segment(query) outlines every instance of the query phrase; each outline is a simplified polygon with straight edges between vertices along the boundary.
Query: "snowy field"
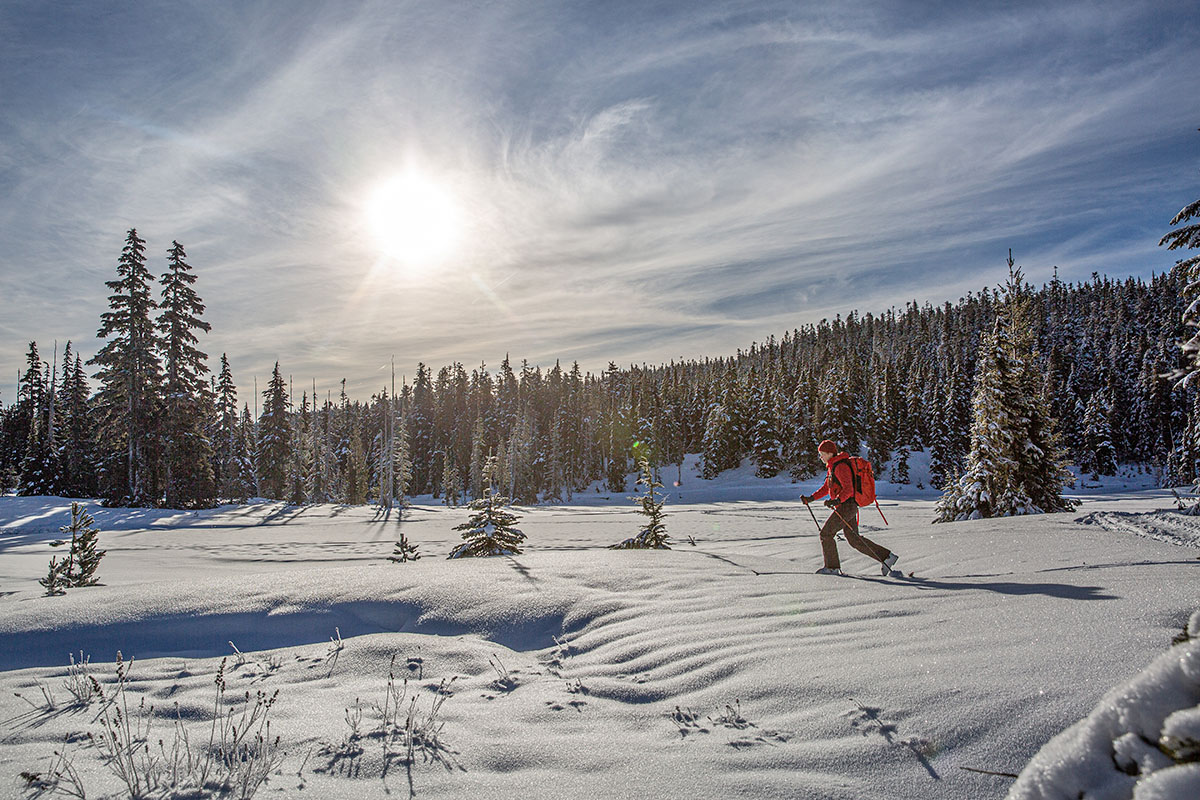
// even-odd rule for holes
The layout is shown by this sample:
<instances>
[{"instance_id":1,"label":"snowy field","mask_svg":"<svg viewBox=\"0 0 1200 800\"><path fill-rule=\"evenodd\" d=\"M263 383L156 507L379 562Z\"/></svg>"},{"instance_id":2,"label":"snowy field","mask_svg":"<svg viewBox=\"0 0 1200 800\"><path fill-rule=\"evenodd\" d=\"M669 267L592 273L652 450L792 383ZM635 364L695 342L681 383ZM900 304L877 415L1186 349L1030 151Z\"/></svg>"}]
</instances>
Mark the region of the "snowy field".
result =
<instances>
[{"instance_id":1,"label":"snowy field","mask_svg":"<svg viewBox=\"0 0 1200 800\"><path fill-rule=\"evenodd\" d=\"M819 482L758 481L744 468L705 483L687 469L668 506L671 552L610 551L604 548L636 533L641 519L626 497L590 492L568 507L521 508L526 553L512 558L445 560L468 513L422 501L397 521L366 507L293 507L264 503L193 513L89 507L102 531L101 585L45 598L39 585L69 512L68 500L0 497L0 798L38 796L21 772L46 774L54 750L65 750L90 798L120 791L121 784L86 737L101 735L103 702L76 703L66 687L70 657L84 655L108 697L115 693L115 653L124 656L125 705L164 765L183 730L194 748L211 737L217 674L225 658L223 715L249 713L260 691L277 695L268 712L276 762L257 797L897 798L1001 798L1014 780L971 770L1018 774L1049 739L1088 715L1107 693L1162 655L1200 604L1200 542L1189 519L1155 512L1174 508L1170 492L1139 488L1136 477L1087 490L1077 513L931 526L935 493L881 484L887 529L874 509L863 510L863 532L898 553L905 578L881 577L877 564L840 543L846 577L821 576L816 526L797 496ZM424 557L406 565L387 561L401 527Z\"/></svg>"}]
</instances>

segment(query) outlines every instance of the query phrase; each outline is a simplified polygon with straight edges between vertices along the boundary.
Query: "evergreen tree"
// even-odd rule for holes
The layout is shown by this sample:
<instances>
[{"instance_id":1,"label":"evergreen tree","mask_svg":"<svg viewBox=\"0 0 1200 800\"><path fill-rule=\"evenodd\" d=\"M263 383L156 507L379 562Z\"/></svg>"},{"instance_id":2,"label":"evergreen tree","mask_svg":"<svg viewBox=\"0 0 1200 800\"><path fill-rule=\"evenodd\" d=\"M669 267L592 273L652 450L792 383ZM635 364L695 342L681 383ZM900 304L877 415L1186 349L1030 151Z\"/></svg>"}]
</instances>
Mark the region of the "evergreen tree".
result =
<instances>
[{"instance_id":1,"label":"evergreen tree","mask_svg":"<svg viewBox=\"0 0 1200 800\"><path fill-rule=\"evenodd\" d=\"M71 535L70 550L67 559L67 567L64 572L65 585L73 587L93 586L98 583L95 574L106 551L98 550L98 532L94 527L94 518L78 503L71 503L71 524L59 528L62 533Z\"/></svg>"},{"instance_id":2,"label":"evergreen tree","mask_svg":"<svg viewBox=\"0 0 1200 800\"><path fill-rule=\"evenodd\" d=\"M937 522L1014 515L1032 510L1032 503L1016 491L1015 461L1011 456L1018 433L1019 419L1012 403L1015 393L1015 378L1013 374L1006 318L998 315L992 333L981 343L972 406L971 446L965 474L947 489L937 504Z\"/></svg>"},{"instance_id":3,"label":"evergreen tree","mask_svg":"<svg viewBox=\"0 0 1200 800\"><path fill-rule=\"evenodd\" d=\"M331 471L332 457L330 439L330 429L333 413L332 403L328 399L319 413L314 403L313 422L309 429L310 439L308 446L309 460L305 486L307 502L316 504L329 503L333 493L334 480ZM316 397L315 380L312 394Z\"/></svg>"},{"instance_id":4,"label":"evergreen tree","mask_svg":"<svg viewBox=\"0 0 1200 800\"><path fill-rule=\"evenodd\" d=\"M369 493L369 485L368 464L362 441L362 436L358 419L356 415L351 424L350 451L344 476L345 496L344 501L351 505L362 505L368 501Z\"/></svg>"},{"instance_id":5,"label":"evergreen tree","mask_svg":"<svg viewBox=\"0 0 1200 800\"><path fill-rule=\"evenodd\" d=\"M418 560L421 556L418 550L418 546L411 543L408 539L402 526L400 534L400 537L396 543L393 553L388 560L397 563L403 563Z\"/></svg>"},{"instance_id":6,"label":"evergreen tree","mask_svg":"<svg viewBox=\"0 0 1200 800\"><path fill-rule=\"evenodd\" d=\"M72 497L90 497L96 494L92 415L87 379L80 357L72 351L71 341L64 348L63 367L63 378L57 404L61 418L57 458L59 470L59 481L57 493Z\"/></svg>"},{"instance_id":7,"label":"evergreen tree","mask_svg":"<svg viewBox=\"0 0 1200 800\"><path fill-rule=\"evenodd\" d=\"M469 474L469 492L472 498L477 498L483 495L483 478L485 463L484 447L486 443L482 419L477 418L473 427L470 469Z\"/></svg>"},{"instance_id":8,"label":"evergreen tree","mask_svg":"<svg viewBox=\"0 0 1200 800\"><path fill-rule=\"evenodd\" d=\"M1023 280L1020 269L1015 269L1010 250L1008 261L1010 278L1006 288L1006 305L1012 320L1014 356L1018 360L1017 384L1021 434L1015 441L1016 448L1013 454L1022 491L1037 511L1047 513L1074 510L1076 503L1062 496L1063 489L1075 481L1066 464L1066 457L1058 431L1058 423L1051 413L1049 399L1045 393L1045 367L1041 360L1036 329L1038 318L1029 287Z\"/></svg>"},{"instance_id":9,"label":"evergreen tree","mask_svg":"<svg viewBox=\"0 0 1200 800\"><path fill-rule=\"evenodd\" d=\"M1103 390L1095 392L1087 405L1083 420L1083 436L1085 444L1079 466L1082 471L1090 473L1094 481L1101 476L1111 476L1116 474L1115 449L1113 445L1109 419L1111 408Z\"/></svg>"},{"instance_id":10,"label":"evergreen tree","mask_svg":"<svg viewBox=\"0 0 1200 800\"><path fill-rule=\"evenodd\" d=\"M66 573L68 566L67 560L59 561L57 557L52 557L47 576L39 580L39 584L45 588L47 597L65 594L67 585Z\"/></svg>"},{"instance_id":11,"label":"evergreen tree","mask_svg":"<svg viewBox=\"0 0 1200 800\"><path fill-rule=\"evenodd\" d=\"M971 431L971 446L966 473L947 489L937 506L937 522L1064 510L1074 507L1072 502L1062 497L1061 490L1070 477L1062 463L1053 423L1040 392L1039 368L1029 331L1030 316L1027 301L1027 290L1019 269L1014 269L1010 252L1008 263L1010 271L1003 304L997 311L992 333L981 345L973 404L974 416Z\"/></svg>"},{"instance_id":12,"label":"evergreen tree","mask_svg":"<svg viewBox=\"0 0 1200 800\"><path fill-rule=\"evenodd\" d=\"M1167 245L1169 250L1184 249L1200 249L1200 200L1196 200L1183 208L1170 222L1171 227L1179 226L1162 237L1158 245ZM1200 253L1186 257L1177 262L1174 270L1183 277L1190 300L1183 315L1183 322L1194 328L1200 328ZM1183 343L1183 351L1187 358L1187 366L1177 373L1177 377L1185 379L1188 386L1194 385L1197 366L1200 362L1200 331Z\"/></svg>"},{"instance_id":13,"label":"evergreen tree","mask_svg":"<svg viewBox=\"0 0 1200 800\"><path fill-rule=\"evenodd\" d=\"M160 371L158 337L150 315L157 306L151 292L152 279L145 262L145 242L139 238L135 229L130 229L117 268L118 280L105 282L113 292L108 299L111 310L102 314L98 338L109 340L88 363L99 367L95 377L101 382L96 396L101 492L108 503L141 506L155 503L158 496L158 430Z\"/></svg>"},{"instance_id":14,"label":"evergreen tree","mask_svg":"<svg viewBox=\"0 0 1200 800\"><path fill-rule=\"evenodd\" d=\"M267 388L262 393L264 401L263 413L258 421L258 446L257 457L259 485L258 489L262 496L272 499L285 500L291 457L292 434L289 416L290 406L286 385L281 375L277 361Z\"/></svg>"},{"instance_id":15,"label":"evergreen tree","mask_svg":"<svg viewBox=\"0 0 1200 800\"><path fill-rule=\"evenodd\" d=\"M54 491L55 474L53 457L54 445L49 398L53 395L48 385L49 375L41 358L35 342L30 342L26 359L27 367L19 382L17 412L23 434L23 455L20 463L19 494L25 496L48 495Z\"/></svg>"},{"instance_id":16,"label":"evergreen tree","mask_svg":"<svg viewBox=\"0 0 1200 800\"><path fill-rule=\"evenodd\" d=\"M720 472L737 466L740 462L740 454L736 447L736 425L723 404L717 403L711 407L705 427L702 448L701 477L705 479L715 478Z\"/></svg>"},{"instance_id":17,"label":"evergreen tree","mask_svg":"<svg viewBox=\"0 0 1200 800\"><path fill-rule=\"evenodd\" d=\"M497 457L491 456L485 467L485 483L484 496L473 500L468 507L474 512L466 523L456 526L454 530L462 531L464 542L453 548L449 558L475 557L505 555L516 555L522 553L520 546L526 536L514 526L519 520L518 516L506 510L510 502L508 498L495 493L494 483L498 468Z\"/></svg>"},{"instance_id":18,"label":"evergreen tree","mask_svg":"<svg viewBox=\"0 0 1200 800\"><path fill-rule=\"evenodd\" d=\"M213 444L213 472L217 495L222 498L243 503L251 494L251 482L246 470L248 455L241 443L242 434L237 405L237 393L227 356L223 352L216 387L216 433Z\"/></svg>"},{"instance_id":19,"label":"evergreen tree","mask_svg":"<svg viewBox=\"0 0 1200 800\"><path fill-rule=\"evenodd\" d=\"M393 468L394 492L398 504L403 508L406 504L406 497L409 493L413 478L410 442L408 432L409 425L406 415L402 412L397 427L397 436L393 454L394 462Z\"/></svg>"},{"instance_id":20,"label":"evergreen tree","mask_svg":"<svg viewBox=\"0 0 1200 800\"><path fill-rule=\"evenodd\" d=\"M47 577L38 581L50 596L63 594L67 588L91 586L98 584L95 574L106 551L97 550L98 532L94 527L94 520L79 503L71 503L71 524L60 527L60 532L71 535L69 551L62 561L52 557Z\"/></svg>"},{"instance_id":21,"label":"evergreen tree","mask_svg":"<svg viewBox=\"0 0 1200 800\"><path fill-rule=\"evenodd\" d=\"M780 452L782 446L774 412L774 405L765 386L761 385L755 388L751 404L753 433L752 438L752 448L757 477L764 478L774 477L784 468Z\"/></svg>"},{"instance_id":22,"label":"evergreen tree","mask_svg":"<svg viewBox=\"0 0 1200 800\"><path fill-rule=\"evenodd\" d=\"M309 406L307 391L302 393L302 401L299 412L292 417L292 431L291 460L289 465L288 490L288 503L294 505L302 505L308 500L308 478L311 473L313 454L310 448L312 441L311 429L314 424L315 415Z\"/></svg>"},{"instance_id":23,"label":"evergreen tree","mask_svg":"<svg viewBox=\"0 0 1200 800\"><path fill-rule=\"evenodd\" d=\"M448 456L443 459L444 465L442 481L444 504L450 507L455 507L459 505L461 498L461 479L457 468L452 459Z\"/></svg>"},{"instance_id":24,"label":"evergreen tree","mask_svg":"<svg viewBox=\"0 0 1200 800\"><path fill-rule=\"evenodd\" d=\"M248 403L244 403L240 420L236 452L235 456L238 462L240 474L249 496L260 496L257 466L258 462L258 446L257 425L251 415Z\"/></svg>"},{"instance_id":25,"label":"evergreen tree","mask_svg":"<svg viewBox=\"0 0 1200 800\"><path fill-rule=\"evenodd\" d=\"M163 410L160 427L163 443L163 460L166 506L176 508L210 507L214 504L217 490L212 467L212 446L207 429L207 411L213 402L207 378L207 355L197 347L199 341L195 331L210 332L211 325L200 318L206 308L192 286L197 279L186 259L186 252L177 240L168 254L168 271L161 276L162 294L158 324L164 369Z\"/></svg>"},{"instance_id":26,"label":"evergreen tree","mask_svg":"<svg viewBox=\"0 0 1200 800\"><path fill-rule=\"evenodd\" d=\"M665 497L655 496L655 490L663 488L661 483L655 478L653 469L648 459L642 458L639 462L640 475L637 484L646 487L646 491L641 497L633 498L640 506L640 513L646 517L646 522L636 536L610 547L610 549L670 549L669 539L664 521L666 515L664 511Z\"/></svg>"},{"instance_id":27,"label":"evergreen tree","mask_svg":"<svg viewBox=\"0 0 1200 800\"><path fill-rule=\"evenodd\" d=\"M896 452L896 457L891 469L889 476L889 482L896 484L904 484L906 485L910 483L909 465L909 460L911 453L908 444L902 444Z\"/></svg>"},{"instance_id":28,"label":"evergreen tree","mask_svg":"<svg viewBox=\"0 0 1200 800\"><path fill-rule=\"evenodd\" d=\"M435 434L434 422L435 410L435 400L429 367L420 362L412 390L412 401L409 414L409 425L412 448L411 453L413 476L413 490L415 494L433 493L435 478L434 472Z\"/></svg>"}]
</instances>

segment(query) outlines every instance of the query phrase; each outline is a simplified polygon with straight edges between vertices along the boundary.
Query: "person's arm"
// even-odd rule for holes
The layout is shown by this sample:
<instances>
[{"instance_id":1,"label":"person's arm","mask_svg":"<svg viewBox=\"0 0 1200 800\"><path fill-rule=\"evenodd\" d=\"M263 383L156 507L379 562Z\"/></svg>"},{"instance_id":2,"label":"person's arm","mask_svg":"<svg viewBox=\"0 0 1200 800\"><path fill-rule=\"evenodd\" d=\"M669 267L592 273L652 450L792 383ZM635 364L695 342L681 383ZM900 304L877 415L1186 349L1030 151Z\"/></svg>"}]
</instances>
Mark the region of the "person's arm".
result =
<instances>
[{"instance_id":1,"label":"person's arm","mask_svg":"<svg viewBox=\"0 0 1200 800\"><path fill-rule=\"evenodd\" d=\"M828 475L822 486L810 497L814 500L820 499L830 492Z\"/></svg>"}]
</instances>

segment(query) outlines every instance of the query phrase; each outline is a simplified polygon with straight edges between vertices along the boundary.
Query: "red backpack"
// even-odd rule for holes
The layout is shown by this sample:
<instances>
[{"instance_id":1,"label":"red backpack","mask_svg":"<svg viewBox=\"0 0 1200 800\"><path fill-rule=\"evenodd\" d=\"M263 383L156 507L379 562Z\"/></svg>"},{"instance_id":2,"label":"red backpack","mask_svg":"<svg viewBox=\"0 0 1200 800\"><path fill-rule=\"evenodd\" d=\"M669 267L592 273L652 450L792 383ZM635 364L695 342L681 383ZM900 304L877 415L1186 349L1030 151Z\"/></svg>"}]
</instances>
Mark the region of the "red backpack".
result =
<instances>
[{"instance_id":1,"label":"red backpack","mask_svg":"<svg viewBox=\"0 0 1200 800\"><path fill-rule=\"evenodd\" d=\"M851 456L846 459L850 467L853 482L854 500L859 507L874 504L881 515L885 524L888 524L877 501L875 486L875 478L872 466L868 460L857 456Z\"/></svg>"}]
</instances>

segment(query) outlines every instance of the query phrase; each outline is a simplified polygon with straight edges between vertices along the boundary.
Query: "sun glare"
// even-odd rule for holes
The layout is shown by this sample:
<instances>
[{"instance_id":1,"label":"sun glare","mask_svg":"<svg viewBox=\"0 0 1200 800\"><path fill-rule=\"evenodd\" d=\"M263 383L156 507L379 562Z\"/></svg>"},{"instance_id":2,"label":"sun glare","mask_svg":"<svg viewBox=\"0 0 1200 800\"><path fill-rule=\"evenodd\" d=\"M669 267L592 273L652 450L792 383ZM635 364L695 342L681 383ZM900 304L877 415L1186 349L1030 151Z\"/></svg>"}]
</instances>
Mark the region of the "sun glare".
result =
<instances>
[{"instance_id":1,"label":"sun glare","mask_svg":"<svg viewBox=\"0 0 1200 800\"><path fill-rule=\"evenodd\" d=\"M435 266L453 253L459 242L462 223L455 198L447 188L419 173L408 171L389 178L375 189L367 207L368 222L382 252L388 257L408 267L425 268Z\"/></svg>"}]
</instances>

